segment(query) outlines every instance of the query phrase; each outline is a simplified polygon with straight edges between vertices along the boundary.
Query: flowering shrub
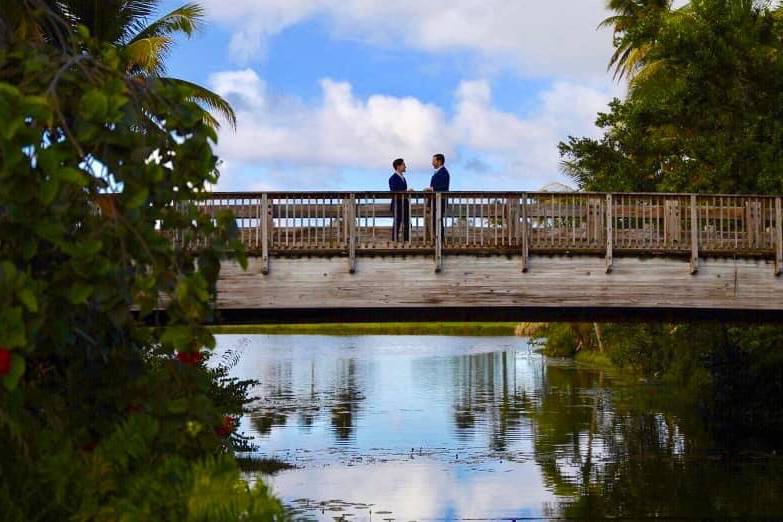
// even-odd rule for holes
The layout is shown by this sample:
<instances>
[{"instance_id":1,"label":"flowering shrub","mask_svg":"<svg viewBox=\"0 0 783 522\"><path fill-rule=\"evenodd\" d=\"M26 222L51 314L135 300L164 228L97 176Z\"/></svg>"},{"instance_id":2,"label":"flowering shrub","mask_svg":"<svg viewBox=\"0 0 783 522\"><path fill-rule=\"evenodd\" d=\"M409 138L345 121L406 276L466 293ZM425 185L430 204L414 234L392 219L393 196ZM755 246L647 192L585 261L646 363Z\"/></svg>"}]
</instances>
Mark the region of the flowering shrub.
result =
<instances>
[{"instance_id":1,"label":"flowering shrub","mask_svg":"<svg viewBox=\"0 0 783 522\"><path fill-rule=\"evenodd\" d=\"M176 357L177 360L186 365L193 366L200 365L204 358L203 355L200 351L198 352L177 352Z\"/></svg>"},{"instance_id":2,"label":"flowering shrub","mask_svg":"<svg viewBox=\"0 0 783 522\"><path fill-rule=\"evenodd\" d=\"M75 33L62 27L62 40L54 43L0 33L0 391L0 512L2 520L268 520L282 517L281 507L260 482L252 487L242 481L232 452L238 442L233 418L243 412L248 384L227 378L225 369L210 369L202 362L216 342L203 323L213 315L211 305L222 259L244 260L231 215L206 218L192 203L201 197L207 184L216 183L215 134L187 88L149 79L129 79L122 55L114 47L95 43L83 27Z\"/></svg>"}]
</instances>

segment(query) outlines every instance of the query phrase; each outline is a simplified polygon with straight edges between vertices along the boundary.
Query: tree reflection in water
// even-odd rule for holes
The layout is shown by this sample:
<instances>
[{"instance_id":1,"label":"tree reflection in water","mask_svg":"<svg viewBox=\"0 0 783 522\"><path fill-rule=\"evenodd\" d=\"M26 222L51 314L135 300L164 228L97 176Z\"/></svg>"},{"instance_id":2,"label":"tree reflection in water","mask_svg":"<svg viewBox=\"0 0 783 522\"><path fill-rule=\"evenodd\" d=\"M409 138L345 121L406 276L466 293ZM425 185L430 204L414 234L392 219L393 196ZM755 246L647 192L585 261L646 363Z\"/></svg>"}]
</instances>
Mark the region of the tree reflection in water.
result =
<instances>
[{"instance_id":1,"label":"tree reflection in water","mask_svg":"<svg viewBox=\"0 0 783 522\"><path fill-rule=\"evenodd\" d=\"M454 422L458 439L465 441L469 439L475 431L479 422L489 431L489 443L491 451L504 452L507 448L509 434L520 434L519 427L525 419L525 413L530 403L526 390L522 382L517 383L516 360L516 352L510 351L473 354L456 357L453 366L454 383L451 388L455 391Z\"/></svg>"},{"instance_id":2,"label":"tree reflection in water","mask_svg":"<svg viewBox=\"0 0 783 522\"><path fill-rule=\"evenodd\" d=\"M779 515L783 513L779 492L783 491L783 461L763 452L752 458L723 447L710 437L693 409L678 407L676 395L654 399L659 389L648 385L612 385L603 372L581 369L542 358L534 373L534 382L517 382L513 351L465 355L457 358L454 365L454 428L459 439L465 440L482 427L489 433L489 450L504 453L513 441L526 437L532 438L533 457L540 469L545 486L563 500L546 506L545 516L572 518L673 516L680 517L745 517Z\"/></svg>"},{"instance_id":3,"label":"tree reflection in water","mask_svg":"<svg viewBox=\"0 0 783 522\"><path fill-rule=\"evenodd\" d=\"M261 386L256 392L260 399L250 416L253 427L259 435L269 435L275 426L284 426L291 420L291 416L295 414L295 424L302 429L308 430L312 428L323 409L329 410L331 427L338 443L344 443L352 440L355 435L357 413L360 411L360 403L365 400L358 377L357 361L352 358L342 358L334 361L334 368L325 368L323 364L330 361L318 361L314 358L310 361L307 375L299 376L306 380L307 393L302 393L302 387L296 385L293 364L292 359L280 359L266 365L260 378ZM326 381L322 387L321 378Z\"/></svg>"},{"instance_id":4,"label":"tree reflection in water","mask_svg":"<svg viewBox=\"0 0 783 522\"><path fill-rule=\"evenodd\" d=\"M535 431L535 455L548 485L558 494L567 497L564 501L547 507L547 515L555 517L742 517L765 516L783 512L778 492L783 490L781 462L776 458L766 458L756 461L745 456L731 455L718 447L695 417L695 412L685 408L675 414L674 396L656 401L654 387L609 388L600 373L547 366L545 383L531 414Z\"/></svg>"},{"instance_id":5,"label":"tree reflection in water","mask_svg":"<svg viewBox=\"0 0 783 522\"><path fill-rule=\"evenodd\" d=\"M401 455L413 465L424 465L438 458L447 475L470 484L483 484L488 461L508 463L507 471L536 470L519 486L521 506L531 485L552 494L541 500L544 517L620 517L783 518L783 462L768 452L735 451L711 437L695 410L680 403L668 387L615 382L600 371L576 367L572 362L540 357L518 342L455 340L423 341L374 339L351 341L315 338L292 350L281 339L262 355L244 377L258 378L259 409L250 417L256 433L271 440L268 447L289 450L305 447L317 455L336 443L349 449L351 455L369 455L383 462ZM408 454L413 446L424 448L424 458L409 460ZM283 436L276 440L270 435L279 429ZM321 351L319 343L333 343Z\"/></svg>"},{"instance_id":6,"label":"tree reflection in water","mask_svg":"<svg viewBox=\"0 0 783 522\"><path fill-rule=\"evenodd\" d=\"M331 424L338 442L347 442L351 440L356 428L356 419L359 412L359 406L364 397L357 382L357 374L356 361L352 359L341 359L337 361L336 376L332 392L331 411Z\"/></svg>"}]
</instances>

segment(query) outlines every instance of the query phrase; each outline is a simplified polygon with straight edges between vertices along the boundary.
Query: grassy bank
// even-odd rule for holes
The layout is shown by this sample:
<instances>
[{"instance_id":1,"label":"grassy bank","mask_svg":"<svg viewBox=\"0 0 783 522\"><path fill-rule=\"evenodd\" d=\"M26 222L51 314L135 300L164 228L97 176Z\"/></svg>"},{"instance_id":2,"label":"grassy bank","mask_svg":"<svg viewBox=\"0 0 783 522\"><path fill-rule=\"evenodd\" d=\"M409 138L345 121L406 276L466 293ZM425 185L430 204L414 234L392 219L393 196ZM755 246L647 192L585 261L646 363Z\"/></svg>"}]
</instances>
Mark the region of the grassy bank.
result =
<instances>
[{"instance_id":1,"label":"grassy bank","mask_svg":"<svg viewBox=\"0 0 783 522\"><path fill-rule=\"evenodd\" d=\"M581 351L576 353L575 360L579 363L588 366L601 369L612 370L620 370L611 361L607 354L601 352L591 351Z\"/></svg>"},{"instance_id":2,"label":"grassy bank","mask_svg":"<svg viewBox=\"0 0 783 522\"><path fill-rule=\"evenodd\" d=\"M322 324L283 324L261 325L228 325L210 327L214 334L263 334L272 335L276 334L297 335L342 335L346 336L361 335L442 335L465 336L513 336L518 323L502 322L427 322L423 323L344 323Z\"/></svg>"},{"instance_id":3,"label":"grassy bank","mask_svg":"<svg viewBox=\"0 0 783 522\"><path fill-rule=\"evenodd\" d=\"M237 463L241 471L249 473L256 472L272 475L281 471L292 469L297 467L284 461L272 458L257 457L251 456L236 457Z\"/></svg>"}]
</instances>

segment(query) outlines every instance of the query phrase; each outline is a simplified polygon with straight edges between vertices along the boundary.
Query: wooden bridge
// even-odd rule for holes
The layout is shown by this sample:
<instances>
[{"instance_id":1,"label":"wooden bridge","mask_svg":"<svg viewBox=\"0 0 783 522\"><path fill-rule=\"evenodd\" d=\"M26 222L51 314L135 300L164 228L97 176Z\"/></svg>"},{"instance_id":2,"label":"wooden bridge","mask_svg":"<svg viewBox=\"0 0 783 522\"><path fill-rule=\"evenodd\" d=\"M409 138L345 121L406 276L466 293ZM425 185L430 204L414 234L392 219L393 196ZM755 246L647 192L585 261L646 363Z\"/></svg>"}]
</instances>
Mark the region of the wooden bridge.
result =
<instances>
[{"instance_id":1,"label":"wooden bridge","mask_svg":"<svg viewBox=\"0 0 783 522\"><path fill-rule=\"evenodd\" d=\"M251 258L247 271L232 263L222 266L218 302L224 322L395 320L500 320L667 319L713 318L783 320L783 225L780 196L612 193L470 192L392 194L388 192L271 192L267 193L214 193L198 203L207 214L231 209ZM393 240L394 212L409 214L401 240Z\"/></svg>"}]
</instances>

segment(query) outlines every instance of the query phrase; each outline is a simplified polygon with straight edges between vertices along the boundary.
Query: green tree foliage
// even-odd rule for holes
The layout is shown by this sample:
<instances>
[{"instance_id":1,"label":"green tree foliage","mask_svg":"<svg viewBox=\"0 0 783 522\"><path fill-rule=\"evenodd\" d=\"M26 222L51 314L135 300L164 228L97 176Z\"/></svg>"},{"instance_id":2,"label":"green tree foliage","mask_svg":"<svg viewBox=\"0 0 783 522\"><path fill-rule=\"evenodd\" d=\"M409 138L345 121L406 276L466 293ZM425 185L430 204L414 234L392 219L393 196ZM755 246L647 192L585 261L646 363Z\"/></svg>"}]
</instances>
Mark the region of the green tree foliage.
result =
<instances>
[{"instance_id":1,"label":"green tree foliage","mask_svg":"<svg viewBox=\"0 0 783 522\"><path fill-rule=\"evenodd\" d=\"M188 88L190 98L206 108L203 115L208 125L218 128L220 123L209 111L215 112L235 127L237 118L230 104L217 94L199 85L180 79L167 77L165 60L179 35L191 36L203 24L204 10L198 3L187 3L151 21L162 0L103 0L99 2L78 0L0 0L0 12L4 13L3 23L0 27L0 42L9 38L32 39L61 47L63 30L75 29L80 26L87 28L94 39L101 44L109 44L115 47L128 75L138 78L154 78L159 81ZM47 11L70 27L51 22L52 18L39 16L41 11Z\"/></svg>"},{"instance_id":2,"label":"green tree foliage","mask_svg":"<svg viewBox=\"0 0 783 522\"><path fill-rule=\"evenodd\" d=\"M631 78L626 99L612 102L609 113L599 115L597 122L604 134L598 139L572 137L560 146L564 168L582 189L607 190L742 193L783 193L783 98L783 10L749 0L694 0L684 7L672 10L669 1L611 0L618 14L605 22L615 28L617 53L610 64L621 74Z\"/></svg>"},{"instance_id":3,"label":"green tree foliage","mask_svg":"<svg viewBox=\"0 0 783 522\"><path fill-rule=\"evenodd\" d=\"M777 3L755 0L694 0L674 10L671 0L609 0L608 5L615 13L603 23L614 29L616 52L609 62L617 76L629 80L626 98L612 101L609 112L598 116L597 124L604 132L598 139L573 137L559 145L564 169L582 189L605 191L709 192L783 194L783 7ZM776 327L731 327L719 324L649 325L607 325L604 329L607 355L613 363L651 377L687 383L703 400L704 410L720 425L735 431L783 430L783 376L783 361L780 357L783 330ZM563 327L555 328L560 346L571 336L573 346L579 341Z\"/></svg>"},{"instance_id":4,"label":"green tree foliage","mask_svg":"<svg viewBox=\"0 0 783 522\"><path fill-rule=\"evenodd\" d=\"M0 511L2 520L268 520L282 517L281 507L260 482L252 486L241 480L232 451L240 441L235 432L235 417L243 412L248 383L227 379L225 368L208 369L204 360L215 339L202 324L210 318L221 259L244 260L232 216L224 213L210 219L196 208L207 184L216 182L215 134L188 86L129 74L123 52L117 46L92 37L87 27L67 24L41 4L27 30L48 26L57 42L17 36L23 32L3 31L0 59L0 441ZM168 323L146 327L136 320L150 317L155 308L164 308ZM146 119L146 128L127 123ZM1 22L6 30L8 21L3 10Z\"/></svg>"}]
</instances>

